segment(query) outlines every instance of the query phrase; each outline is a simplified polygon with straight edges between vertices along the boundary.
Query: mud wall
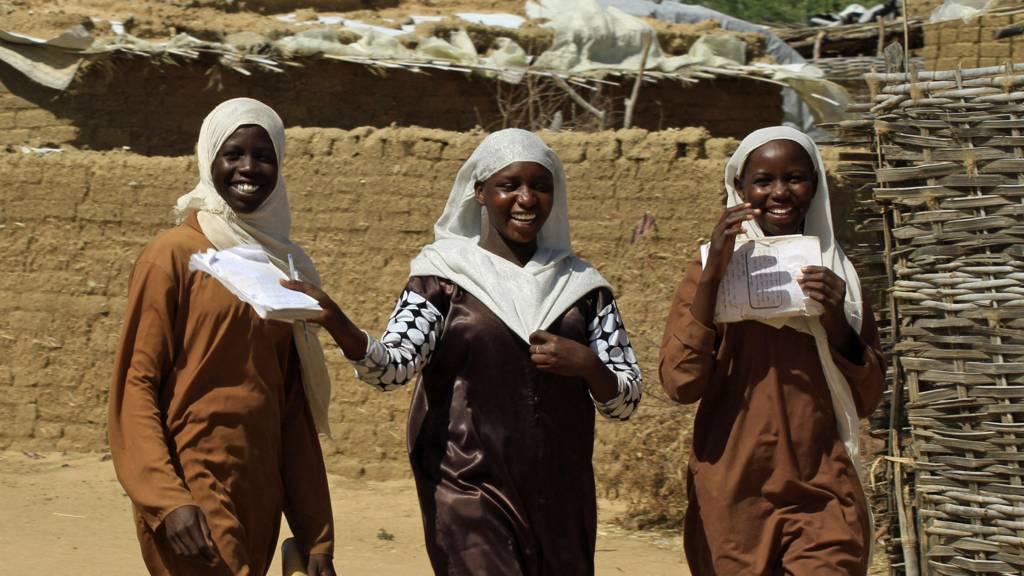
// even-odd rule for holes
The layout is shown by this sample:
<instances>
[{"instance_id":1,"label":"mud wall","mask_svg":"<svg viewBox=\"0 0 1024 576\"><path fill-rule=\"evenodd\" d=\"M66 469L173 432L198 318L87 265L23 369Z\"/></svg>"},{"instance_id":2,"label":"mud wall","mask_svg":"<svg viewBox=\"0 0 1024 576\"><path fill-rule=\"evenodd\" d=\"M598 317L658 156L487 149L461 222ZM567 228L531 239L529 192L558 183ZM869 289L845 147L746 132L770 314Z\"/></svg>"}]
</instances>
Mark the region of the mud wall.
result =
<instances>
[{"instance_id":1,"label":"mud wall","mask_svg":"<svg viewBox=\"0 0 1024 576\"><path fill-rule=\"evenodd\" d=\"M104 449L106 397L122 318L127 275L140 248L159 230L170 226L172 202L196 181L192 157L148 157L128 152L69 151L42 157L15 152L0 153L0 246L0 384L0 448L88 451ZM712 138L703 129L688 129L654 133L638 130L584 134L562 133L545 136L566 163L575 248L599 267L614 286L647 379L648 392L638 416L630 423L599 423L597 457L599 475L628 466L637 456L621 453L655 422L677 426L680 435L689 429L689 411L667 403L658 390L655 357L669 300L700 237L709 231L723 204L719 175L736 141ZM327 288L361 326L379 333L406 279L409 259L428 241L459 166L483 135L420 129L299 129L288 130L285 172L294 213L295 239L307 247L321 269ZM355 380L332 341L327 350L334 386L330 415L335 438L323 444L331 470L345 475L384 478L407 474L404 444L405 418L411 389L382 393ZM637 239L633 232L646 212L656 219L656 229Z\"/></svg>"},{"instance_id":2,"label":"mud wall","mask_svg":"<svg viewBox=\"0 0 1024 576\"><path fill-rule=\"evenodd\" d=\"M943 0L915 0L909 1L905 0L900 4L903 4L903 9L911 19L916 19L927 20L933 10L943 3Z\"/></svg>"},{"instance_id":3,"label":"mud wall","mask_svg":"<svg viewBox=\"0 0 1024 576\"><path fill-rule=\"evenodd\" d=\"M924 46L917 52L924 60L925 70L946 70L1003 65L1006 61L1019 62L1024 61L1024 35L996 40L995 35L996 31L1011 24L1024 23L1024 12L1012 14L985 14L967 23L959 19L942 22L924 24L923 29Z\"/></svg>"},{"instance_id":4,"label":"mud wall","mask_svg":"<svg viewBox=\"0 0 1024 576\"><path fill-rule=\"evenodd\" d=\"M309 60L282 73L256 71L248 77L213 63L161 64L149 59L122 57L86 65L67 92L57 92L36 84L0 62L0 146L26 144L33 146L50 145L106 150L126 147L145 155L190 155L204 114L226 98L241 96L255 97L273 106L289 126L351 129L362 126L415 126L465 132L479 126L489 130L506 127L510 98L524 98L527 89L474 76L438 71L430 73L372 70L362 65L326 60ZM634 126L650 130L701 125L717 136L741 137L754 129L781 122L781 99L777 85L745 79L717 79L688 86L671 80L643 86L634 117ZM602 96L619 119L622 113L622 100L632 86L607 88ZM586 118L584 111L566 105L565 119Z\"/></svg>"}]
</instances>

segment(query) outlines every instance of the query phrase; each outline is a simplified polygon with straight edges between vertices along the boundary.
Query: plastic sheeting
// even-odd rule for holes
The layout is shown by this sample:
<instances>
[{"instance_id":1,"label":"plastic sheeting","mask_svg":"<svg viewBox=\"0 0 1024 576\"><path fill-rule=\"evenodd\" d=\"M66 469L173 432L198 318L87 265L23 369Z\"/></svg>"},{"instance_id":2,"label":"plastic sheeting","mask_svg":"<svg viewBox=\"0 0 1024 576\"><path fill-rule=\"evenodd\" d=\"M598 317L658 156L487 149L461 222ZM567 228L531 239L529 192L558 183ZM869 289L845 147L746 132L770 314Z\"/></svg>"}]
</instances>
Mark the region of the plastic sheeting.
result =
<instances>
[{"instance_id":1,"label":"plastic sheeting","mask_svg":"<svg viewBox=\"0 0 1024 576\"><path fill-rule=\"evenodd\" d=\"M928 22L932 23L958 19L968 22L998 5L998 0L946 0L939 6L930 15Z\"/></svg>"},{"instance_id":2,"label":"plastic sheeting","mask_svg":"<svg viewBox=\"0 0 1024 576\"><path fill-rule=\"evenodd\" d=\"M91 46L93 39L87 30L80 24L54 38L46 40L0 30L0 59L39 84L59 90L67 88L77 72L81 59L78 52Z\"/></svg>"},{"instance_id":3,"label":"plastic sheeting","mask_svg":"<svg viewBox=\"0 0 1024 576\"><path fill-rule=\"evenodd\" d=\"M717 21L723 29L739 32L752 32L764 36L766 41L766 51L778 64L795 65L806 64L806 60L795 50L764 26L757 25L702 6L669 2L658 3L647 0L598 0L602 5L611 7L634 16L652 18L672 23L696 23L710 20ZM796 90L787 87L783 92L783 110L784 124L793 127L811 135L816 139L824 137L825 133L815 127L815 118L811 108ZM806 73L814 74L813 70L805 69Z\"/></svg>"}]
</instances>

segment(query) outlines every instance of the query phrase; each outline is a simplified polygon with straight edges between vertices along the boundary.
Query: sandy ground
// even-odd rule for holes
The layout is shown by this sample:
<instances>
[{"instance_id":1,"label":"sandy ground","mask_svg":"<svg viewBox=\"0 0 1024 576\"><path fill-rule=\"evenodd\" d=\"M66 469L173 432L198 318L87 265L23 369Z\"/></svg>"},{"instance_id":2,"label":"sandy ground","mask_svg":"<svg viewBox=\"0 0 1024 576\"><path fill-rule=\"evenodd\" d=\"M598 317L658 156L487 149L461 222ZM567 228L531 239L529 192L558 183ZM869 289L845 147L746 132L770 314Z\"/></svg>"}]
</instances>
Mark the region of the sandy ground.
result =
<instances>
[{"instance_id":1,"label":"sandy ground","mask_svg":"<svg viewBox=\"0 0 1024 576\"><path fill-rule=\"evenodd\" d=\"M5 574L28 574L73 573L80 576L134 576L146 573L137 549L128 500L114 475L111 463L99 454L62 455L55 453L36 453L0 452L0 556ZM366 482L330 477L337 534L336 568L346 576L386 574L390 576L430 575L430 570L423 547L420 519L412 480ZM621 511L612 502L602 501L596 556L597 574L605 576L624 574L652 576L689 574L683 561L681 537L656 533L625 531L608 523ZM280 574L280 565L276 560L269 574Z\"/></svg>"}]
</instances>

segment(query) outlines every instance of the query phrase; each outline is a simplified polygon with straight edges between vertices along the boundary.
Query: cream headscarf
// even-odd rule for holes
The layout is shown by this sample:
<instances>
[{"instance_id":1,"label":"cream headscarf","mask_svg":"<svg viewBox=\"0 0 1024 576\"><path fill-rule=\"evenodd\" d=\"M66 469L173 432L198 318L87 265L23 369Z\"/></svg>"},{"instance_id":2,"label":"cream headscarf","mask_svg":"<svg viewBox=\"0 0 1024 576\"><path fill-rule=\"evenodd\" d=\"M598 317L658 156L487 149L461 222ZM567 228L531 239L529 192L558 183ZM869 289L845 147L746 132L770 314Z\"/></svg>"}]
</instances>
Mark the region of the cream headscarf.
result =
<instances>
[{"instance_id":1,"label":"cream headscarf","mask_svg":"<svg viewBox=\"0 0 1024 576\"><path fill-rule=\"evenodd\" d=\"M773 140L791 140L802 146L812 160L817 174L817 188L804 221L804 234L819 237L822 263L846 282L844 310L848 323L859 336L861 330L863 309L861 287L857 272L836 241L831 218L828 184L822 159L814 141L804 133L789 127L771 127L754 131L745 138L726 166L725 179L729 207L746 202L735 189L734 181L742 171L748 156L759 147ZM827 335L818 317L792 317L761 321L780 329L784 325L813 336L829 389L837 424L837 429L855 469L860 473L859 444L859 420L849 384L833 360L829 347ZM743 223L745 236L762 239L765 235L754 219Z\"/></svg>"},{"instance_id":2,"label":"cream headscarf","mask_svg":"<svg viewBox=\"0 0 1024 576\"><path fill-rule=\"evenodd\" d=\"M513 331L528 343L530 333L549 327L567 309L593 289L611 286L592 266L575 255L571 248L565 175L561 160L538 136L525 130L507 129L488 135L459 170L443 213L435 226L435 242L425 247L412 262L410 276L438 276L452 281L481 301ZM523 161L535 162L547 168L554 178L554 196L552 210L538 237L538 248L531 261L521 267L480 247L481 228L487 225L484 210L475 199L475 185L511 164Z\"/></svg>"},{"instance_id":3,"label":"cream headscarf","mask_svg":"<svg viewBox=\"0 0 1024 576\"><path fill-rule=\"evenodd\" d=\"M247 98L237 98L223 102L211 111L203 121L197 146L199 182L194 189L177 200L174 212L179 223L192 211L196 211L199 224L204 234L218 250L241 245L260 245L278 268L289 274L288 255L292 254L300 279L320 287L320 277L314 263L302 248L290 240L291 216L283 177L284 139L283 122L274 110L259 101ZM212 174L212 163L224 142L242 125L257 125L265 130L273 142L277 157L278 177L274 190L256 210L248 214L236 214L215 190ZM306 338L302 323L295 323L293 329L295 343L300 357L303 386L316 428L321 433L330 434L327 413L330 396L330 380L321 346L313 325L308 325L311 334Z\"/></svg>"}]
</instances>

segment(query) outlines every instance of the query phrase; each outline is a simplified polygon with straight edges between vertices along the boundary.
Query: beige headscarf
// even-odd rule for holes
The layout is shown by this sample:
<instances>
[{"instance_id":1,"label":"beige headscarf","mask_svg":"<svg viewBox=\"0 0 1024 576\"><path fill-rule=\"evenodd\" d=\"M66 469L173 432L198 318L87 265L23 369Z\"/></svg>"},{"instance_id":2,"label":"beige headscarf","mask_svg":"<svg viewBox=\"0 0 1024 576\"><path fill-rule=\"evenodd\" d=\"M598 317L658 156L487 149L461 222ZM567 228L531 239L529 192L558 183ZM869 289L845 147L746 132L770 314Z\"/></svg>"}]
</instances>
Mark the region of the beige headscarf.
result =
<instances>
[{"instance_id":1,"label":"beige headscarf","mask_svg":"<svg viewBox=\"0 0 1024 576\"><path fill-rule=\"evenodd\" d=\"M203 121L197 146L199 182L194 189L177 200L174 212L179 223L192 211L196 211L199 224L204 234L216 248L220 250L242 245L260 245L272 262L285 273L289 274L288 257L290 253L301 279L320 287L320 277L314 263L302 248L290 240L291 218L286 189L282 175L285 143L283 122L274 110L259 101L247 98L237 98L223 102L211 111ZM224 142L242 125L257 125L265 130L274 144L279 170L275 188L265 201L250 214L236 214L215 190L212 174L212 163ZM303 324L295 323L293 329L295 343L300 357L303 386L316 428L320 432L329 435L328 410L331 384L322 349L314 325L307 325L309 337L305 336Z\"/></svg>"},{"instance_id":2,"label":"beige headscarf","mask_svg":"<svg viewBox=\"0 0 1024 576\"><path fill-rule=\"evenodd\" d=\"M863 308L861 286L857 272L836 241L831 218L828 187L824 164L814 141L804 133L790 127L771 127L754 131L744 139L725 167L725 181L729 208L745 202L735 188L734 181L742 171L748 156L759 147L773 140L791 140L803 147L813 162L817 175L817 188L804 221L804 235L819 237L822 264L830 269L847 283L844 310L848 322L857 334L861 332ZM829 389L839 434L856 469L860 473L859 442L859 420L849 384L833 360L829 347L827 335L818 317L799 316L760 321L779 328L784 325L813 336ZM764 238L765 234L754 219L743 223L745 235L751 238Z\"/></svg>"},{"instance_id":3,"label":"beige headscarf","mask_svg":"<svg viewBox=\"0 0 1024 576\"><path fill-rule=\"evenodd\" d=\"M435 225L435 242L426 246L412 262L410 276L439 276L454 282L478 299L527 343L531 332L549 327L561 314L594 288L611 286L590 264L576 256L571 249L565 174L560 158L536 134L520 129L506 129L491 134L483 140L459 171L442 215ZM509 165L521 161L535 162L547 168L554 178L554 196L552 210L538 237L538 248L530 262L521 267L480 247L479 242L486 215L475 199L475 185Z\"/></svg>"}]
</instances>

